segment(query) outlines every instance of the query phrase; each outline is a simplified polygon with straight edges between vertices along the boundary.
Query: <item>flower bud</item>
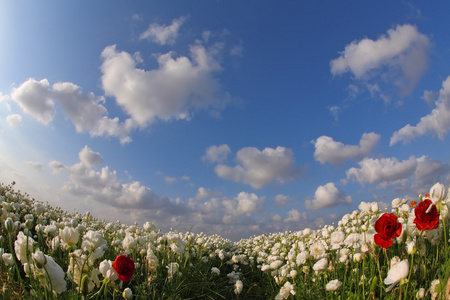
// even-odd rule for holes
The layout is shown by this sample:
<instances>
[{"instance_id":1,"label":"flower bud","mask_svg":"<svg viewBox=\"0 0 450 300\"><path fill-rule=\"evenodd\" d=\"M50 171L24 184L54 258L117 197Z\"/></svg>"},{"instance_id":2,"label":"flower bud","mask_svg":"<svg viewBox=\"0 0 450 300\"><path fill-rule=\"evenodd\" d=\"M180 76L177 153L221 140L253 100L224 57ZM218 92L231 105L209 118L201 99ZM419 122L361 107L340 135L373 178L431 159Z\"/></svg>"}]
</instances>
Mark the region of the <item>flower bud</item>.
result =
<instances>
[{"instance_id":1,"label":"flower bud","mask_svg":"<svg viewBox=\"0 0 450 300\"><path fill-rule=\"evenodd\" d=\"M82 277L80 289L83 296L86 298L87 295L89 291L89 279L88 275L85 275Z\"/></svg>"},{"instance_id":2,"label":"flower bud","mask_svg":"<svg viewBox=\"0 0 450 300\"><path fill-rule=\"evenodd\" d=\"M13 220L9 217L5 220L5 227L8 232L11 233L15 231L15 224Z\"/></svg>"},{"instance_id":3,"label":"flower bud","mask_svg":"<svg viewBox=\"0 0 450 300\"><path fill-rule=\"evenodd\" d=\"M128 288L125 288L122 294L123 298L127 300L128 300L132 299L133 295L132 291L131 289L127 287Z\"/></svg>"}]
</instances>

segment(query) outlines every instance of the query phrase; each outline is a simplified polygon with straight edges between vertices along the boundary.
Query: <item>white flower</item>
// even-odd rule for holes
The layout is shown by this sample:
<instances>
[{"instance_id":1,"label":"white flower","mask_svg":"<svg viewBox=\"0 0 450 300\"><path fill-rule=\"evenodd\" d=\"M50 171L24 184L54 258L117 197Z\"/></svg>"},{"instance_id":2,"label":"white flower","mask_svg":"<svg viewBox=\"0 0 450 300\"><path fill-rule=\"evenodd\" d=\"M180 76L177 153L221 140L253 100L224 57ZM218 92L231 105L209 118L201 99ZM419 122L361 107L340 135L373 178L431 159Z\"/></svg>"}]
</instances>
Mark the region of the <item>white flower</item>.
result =
<instances>
[{"instance_id":1,"label":"white flower","mask_svg":"<svg viewBox=\"0 0 450 300\"><path fill-rule=\"evenodd\" d=\"M300 266L306 263L306 262L309 257L309 252L305 250L303 251L297 255L296 260L297 266Z\"/></svg>"},{"instance_id":2,"label":"white flower","mask_svg":"<svg viewBox=\"0 0 450 300\"><path fill-rule=\"evenodd\" d=\"M441 201L445 198L445 187L444 185L440 183L436 183L430 190L430 199L434 205Z\"/></svg>"},{"instance_id":3,"label":"white flower","mask_svg":"<svg viewBox=\"0 0 450 300\"><path fill-rule=\"evenodd\" d=\"M104 278L108 278L110 281L114 281L118 279L118 275L117 273L112 266L112 264L111 260L104 260L100 263L99 268L99 270L101 274L102 274Z\"/></svg>"},{"instance_id":4,"label":"white flower","mask_svg":"<svg viewBox=\"0 0 450 300\"><path fill-rule=\"evenodd\" d=\"M332 249L336 249L340 248L340 246L344 240L345 238L345 233L341 231L336 231L332 233L330 237L330 241L332 246Z\"/></svg>"},{"instance_id":5,"label":"white flower","mask_svg":"<svg viewBox=\"0 0 450 300\"><path fill-rule=\"evenodd\" d=\"M10 266L14 265L14 261L13 257L11 253L3 253L2 255L2 259L5 263L6 264L9 266Z\"/></svg>"},{"instance_id":6,"label":"white flower","mask_svg":"<svg viewBox=\"0 0 450 300\"><path fill-rule=\"evenodd\" d=\"M326 250L327 250L323 242L321 241L317 241L319 242L316 242L310 246L310 255L314 257L314 259L318 259L323 258L326 254Z\"/></svg>"},{"instance_id":7,"label":"white flower","mask_svg":"<svg viewBox=\"0 0 450 300\"><path fill-rule=\"evenodd\" d=\"M313 265L313 268L316 273L321 272L319 271L325 270L328 266L328 259L326 258L322 258Z\"/></svg>"},{"instance_id":8,"label":"white flower","mask_svg":"<svg viewBox=\"0 0 450 300\"><path fill-rule=\"evenodd\" d=\"M420 288L418 292L416 294L416 299L421 299L425 297L425 290L424 288Z\"/></svg>"},{"instance_id":9,"label":"white flower","mask_svg":"<svg viewBox=\"0 0 450 300\"><path fill-rule=\"evenodd\" d=\"M128 288L125 288L122 295L124 299L128 300L132 299L133 295L133 293L131 289L127 287Z\"/></svg>"},{"instance_id":10,"label":"white flower","mask_svg":"<svg viewBox=\"0 0 450 300\"><path fill-rule=\"evenodd\" d=\"M179 265L178 263L174 262L170 263L169 264L166 268L168 269L168 278L171 279L172 279L174 275L178 273Z\"/></svg>"},{"instance_id":11,"label":"white flower","mask_svg":"<svg viewBox=\"0 0 450 300\"><path fill-rule=\"evenodd\" d=\"M279 294L276 295L275 300L281 300L286 299L288 298L290 294L295 295L294 286L294 285L289 282L286 282L281 288Z\"/></svg>"},{"instance_id":12,"label":"white flower","mask_svg":"<svg viewBox=\"0 0 450 300\"><path fill-rule=\"evenodd\" d=\"M63 229L59 229L59 237L67 244L71 246L76 245L78 242L79 237L79 233L77 229L70 227L64 227Z\"/></svg>"},{"instance_id":13,"label":"white flower","mask_svg":"<svg viewBox=\"0 0 450 300\"><path fill-rule=\"evenodd\" d=\"M388 292L393 289L398 282L402 279L406 278L407 277L409 273L409 269L410 265L408 260L401 260L403 261L399 262L392 266L388 273L388 274L384 281L384 284L389 285L390 285L387 289L386 291Z\"/></svg>"},{"instance_id":14,"label":"white flower","mask_svg":"<svg viewBox=\"0 0 450 300\"><path fill-rule=\"evenodd\" d=\"M27 263L27 258L31 255L33 247L34 240L30 237L25 236L23 232L21 230L18 234L17 239L14 244L14 250L15 248L16 257L23 263L21 264Z\"/></svg>"},{"instance_id":15,"label":"white flower","mask_svg":"<svg viewBox=\"0 0 450 300\"><path fill-rule=\"evenodd\" d=\"M46 262L46 258L42 252L38 249L32 254L32 258L33 258L35 262L37 267L40 268L41 268L46 265L47 261Z\"/></svg>"},{"instance_id":16,"label":"white flower","mask_svg":"<svg viewBox=\"0 0 450 300\"><path fill-rule=\"evenodd\" d=\"M52 257L45 255L46 262L47 262L45 266L44 267L46 271L45 274L46 278L50 280L51 281L51 285L53 289L57 294L61 294L62 292L66 291L66 282L64 278L65 274L61 267L54 261Z\"/></svg>"},{"instance_id":17,"label":"white flower","mask_svg":"<svg viewBox=\"0 0 450 300\"><path fill-rule=\"evenodd\" d=\"M237 280L235 283L235 286L234 291L236 295L238 295L242 292L243 288L243 282L241 280Z\"/></svg>"},{"instance_id":18,"label":"white flower","mask_svg":"<svg viewBox=\"0 0 450 300\"><path fill-rule=\"evenodd\" d=\"M326 290L329 291L334 291L338 289L342 284L338 279L334 279L336 280L331 280L330 282L326 284Z\"/></svg>"},{"instance_id":19,"label":"white flower","mask_svg":"<svg viewBox=\"0 0 450 300\"><path fill-rule=\"evenodd\" d=\"M212 266L211 271L212 274L217 276L220 275L220 269L217 268L217 267L213 267Z\"/></svg>"}]
</instances>

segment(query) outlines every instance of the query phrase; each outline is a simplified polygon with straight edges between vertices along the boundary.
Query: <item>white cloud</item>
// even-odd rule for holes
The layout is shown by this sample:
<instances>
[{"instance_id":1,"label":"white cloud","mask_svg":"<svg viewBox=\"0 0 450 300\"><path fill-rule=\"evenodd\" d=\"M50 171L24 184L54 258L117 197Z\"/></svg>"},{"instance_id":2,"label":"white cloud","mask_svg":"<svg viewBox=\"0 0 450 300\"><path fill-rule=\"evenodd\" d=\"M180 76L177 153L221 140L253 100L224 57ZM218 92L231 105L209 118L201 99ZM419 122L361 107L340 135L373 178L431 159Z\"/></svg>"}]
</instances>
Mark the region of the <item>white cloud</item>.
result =
<instances>
[{"instance_id":1,"label":"white cloud","mask_svg":"<svg viewBox=\"0 0 450 300\"><path fill-rule=\"evenodd\" d=\"M259 189L268 184L274 180L282 184L297 179L301 170L295 167L295 162L293 150L279 146L276 148L266 148L262 151L252 147L243 148L237 152L236 159L239 165L232 167L226 165L220 164L215 167L216 175L222 178L251 185L254 189Z\"/></svg>"},{"instance_id":2,"label":"white cloud","mask_svg":"<svg viewBox=\"0 0 450 300\"><path fill-rule=\"evenodd\" d=\"M419 136L431 134L436 134L442 141L450 128L450 75L442 84L442 88L439 93L439 99L435 102L436 106L431 112L431 113L421 118L419 122L416 126L407 125L394 133L391 138L390 143L391 146L401 141L404 143L410 142Z\"/></svg>"},{"instance_id":3,"label":"white cloud","mask_svg":"<svg viewBox=\"0 0 450 300\"><path fill-rule=\"evenodd\" d=\"M430 186L435 183L440 181L442 177L450 171L450 165L437 160L433 160L429 157L424 155L424 156L417 158L418 165L415 171L415 177L416 179L414 183L417 189L424 189L424 187Z\"/></svg>"},{"instance_id":4,"label":"white cloud","mask_svg":"<svg viewBox=\"0 0 450 300\"><path fill-rule=\"evenodd\" d=\"M214 145L207 148L205 152L205 155L201 158L205 161L207 161L213 163L221 163L227 160L227 158L231 150L229 146L225 144L223 144L219 146Z\"/></svg>"},{"instance_id":5,"label":"white cloud","mask_svg":"<svg viewBox=\"0 0 450 300\"><path fill-rule=\"evenodd\" d=\"M174 54L170 52L156 57L160 68L148 71L136 68L136 61L129 53L116 51L116 46L107 46L102 53L103 62L101 66L102 76L102 84L106 94L115 97L117 102L138 126L145 127L157 120L184 119L189 120L194 112L200 109L213 108L222 108L227 100L227 96L220 95L220 85L213 73L220 70L220 65L214 58L213 54L199 44L190 47L191 59L184 56L173 58Z\"/></svg>"},{"instance_id":6,"label":"white cloud","mask_svg":"<svg viewBox=\"0 0 450 300\"><path fill-rule=\"evenodd\" d=\"M31 115L41 122L47 125L53 120L55 113L54 102L51 96L48 79L43 79L40 81L30 78L19 86L18 88L14 88L11 94L11 98L16 102L17 102L24 112Z\"/></svg>"},{"instance_id":7,"label":"white cloud","mask_svg":"<svg viewBox=\"0 0 450 300\"><path fill-rule=\"evenodd\" d=\"M131 138L127 135L132 126L127 122L124 124L120 124L118 118L111 119L107 117L108 111L100 102L105 102L104 96L96 96L92 93L83 93L81 87L69 82L65 82L61 83L57 83L52 86L53 97L57 100L64 114L69 117L74 124L77 132L89 131L92 136L100 136L104 135L109 136L115 136L119 137L122 143L130 142Z\"/></svg>"},{"instance_id":8,"label":"white cloud","mask_svg":"<svg viewBox=\"0 0 450 300\"><path fill-rule=\"evenodd\" d=\"M181 26L186 21L187 17L182 17L173 20L171 25L166 26L155 23L150 24L149 28L144 32L140 35L140 39L147 39L151 41L155 42L161 45L170 44L174 44L176 39L178 35L178 32Z\"/></svg>"},{"instance_id":9,"label":"white cloud","mask_svg":"<svg viewBox=\"0 0 450 300\"><path fill-rule=\"evenodd\" d=\"M288 217L283 221L286 223L297 223L301 221L303 219L307 219L307 215L306 212L301 213L296 209L292 209L287 213Z\"/></svg>"},{"instance_id":10,"label":"white cloud","mask_svg":"<svg viewBox=\"0 0 450 300\"><path fill-rule=\"evenodd\" d=\"M354 145L344 145L343 143L334 141L331 137L325 136L320 137L315 141L311 141L315 146L314 158L322 164L328 162L335 166L342 166L347 160L352 159L358 161L371 153L372 149L376 146L380 139L380 135L373 133L364 133L362 136L358 146Z\"/></svg>"},{"instance_id":11,"label":"white cloud","mask_svg":"<svg viewBox=\"0 0 450 300\"><path fill-rule=\"evenodd\" d=\"M287 205L287 204L295 199L295 197L279 194L275 196L274 201L275 199L274 205L279 206L283 206Z\"/></svg>"},{"instance_id":12,"label":"white cloud","mask_svg":"<svg viewBox=\"0 0 450 300\"><path fill-rule=\"evenodd\" d=\"M85 146L79 153L79 162L70 166L65 166L61 163L56 161L49 162L49 166L56 172L65 171L69 173L69 180L63 185L63 190L75 196L83 197L88 201L96 201L117 208L133 210L146 210L151 211L153 216L164 219L169 216L183 214L187 212L186 207L179 199L173 199L163 196L159 196L149 188L136 181L121 183L117 177L116 171L110 171L109 167L100 167L103 163L103 159L99 153L92 151L89 147ZM98 172L94 168L101 168Z\"/></svg>"},{"instance_id":13,"label":"white cloud","mask_svg":"<svg viewBox=\"0 0 450 300\"><path fill-rule=\"evenodd\" d=\"M18 114L11 114L13 115L8 115L6 118L6 122L7 122L9 126L13 127L17 127L21 125L22 123L22 116Z\"/></svg>"},{"instance_id":14,"label":"white cloud","mask_svg":"<svg viewBox=\"0 0 450 300\"><path fill-rule=\"evenodd\" d=\"M247 224L254 223L253 214L260 212L263 210L266 197L260 197L253 193L241 192L235 197L231 198L227 197L216 197L221 194L204 189L199 190L195 198L189 199L188 204L189 208L194 212L197 217L203 223L208 224Z\"/></svg>"},{"instance_id":15,"label":"white cloud","mask_svg":"<svg viewBox=\"0 0 450 300\"><path fill-rule=\"evenodd\" d=\"M53 174L57 174L62 173L66 171L67 171L66 165L65 167L61 162L55 161L53 160L48 163L48 165L52 170Z\"/></svg>"},{"instance_id":16,"label":"white cloud","mask_svg":"<svg viewBox=\"0 0 450 300\"><path fill-rule=\"evenodd\" d=\"M430 47L430 42L427 36L419 32L415 26L407 24L405 25L398 25L393 29L388 30L387 36L384 35L376 40L366 38L359 41L354 41L345 47L339 58L335 59L330 62L331 72L335 76L349 71L353 73L356 79L360 79L372 76L371 71L375 70L379 71L384 67L389 68L389 81L402 88L402 93L409 93L420 78L422 74L428 66L428 51Z\"/></svg>"},{"instance_id":17,"label":"white cloud","mask_svg":"<svg viewBox=\"0 0 450 300\"><path fill-rule=\"evenodd\" d=\"M315 194L312 200L308 199L305 200L305 204L306 208L310 210L315 210L335 206L341 204L352 204L352 197L347 195L342 191L338 190L334 183L331 182L324 185L319 186L316 190Z\"/></svg>"},{"instance_id":18,"label":"white cloud","mask_svg":"<svg viewBox=\"0 0 450 300\"><path fill-rule=\"evenodd\" d=\"M29 79L13 90L10 97L17 102L24 112L31 115L41 122L47 125L52 121L56 112L54 104L58 103L64 113L74 124L77 132L89 131L91 136L110 136L119 137L122 144L132 141L128 134L133 127L131 120L127 120L124 124L120 124L118 118L111 119L107 117L108 111L101 103L105 101L103 96L96 96L92 93L83 93L81 87L69 82L55 83L50 90L50 85L47 79L43 79L39 82L34 79ZM10 123L17 124L20 116L14 114Z\"/></svg>"},{"instance_id":19,"label":"white cloud","mask_svg":"<svg viewBox=\"0 0 450 300\"><path fill-rule=\"evenodd\" d=\"M358 163L361 168L352 168L346 171L347 179L352 179L358 181L361 185L366 183L371 184L378 182L382 183L389 182L393 185L410 177L415 171L418 165L417 159L413 157L408 158L410 159L399 162L396 158L379 158L381 159L366 158Z\"/></svg>"}]
</instances>

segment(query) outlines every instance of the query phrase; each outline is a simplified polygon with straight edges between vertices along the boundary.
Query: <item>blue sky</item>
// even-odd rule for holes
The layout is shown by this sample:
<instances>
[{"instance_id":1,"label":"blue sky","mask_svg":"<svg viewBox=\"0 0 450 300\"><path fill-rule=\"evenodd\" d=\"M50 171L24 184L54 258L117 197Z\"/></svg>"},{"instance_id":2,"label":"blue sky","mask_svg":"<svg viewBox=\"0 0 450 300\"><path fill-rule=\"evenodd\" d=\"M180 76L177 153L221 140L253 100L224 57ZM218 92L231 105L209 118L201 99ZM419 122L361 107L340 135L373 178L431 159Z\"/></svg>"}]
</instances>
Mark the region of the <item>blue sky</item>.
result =
<instances>
[{"instance_id":1,"label":"blue sky","mask_svg":"<svg viewBox=\"0 0 450 300\"><path fill-rule=\"evenodd\" d=\"M158 228L219 234L235 240L265 233L322 226L337 220L356 209L361 201L376 201L385 206L396 197L413 198L426 191L437 181L449 185L450 171L448 132L450 128L450 42L447 23L448 2L439 1L433 6L417 1L126 1L65 1L1 1L0 6L0 67L0 181L7 184L14 180L19 188L38 200L72 211L89 212L100 218L140 224L151 220Z\"/></svg>"}]
</instances>

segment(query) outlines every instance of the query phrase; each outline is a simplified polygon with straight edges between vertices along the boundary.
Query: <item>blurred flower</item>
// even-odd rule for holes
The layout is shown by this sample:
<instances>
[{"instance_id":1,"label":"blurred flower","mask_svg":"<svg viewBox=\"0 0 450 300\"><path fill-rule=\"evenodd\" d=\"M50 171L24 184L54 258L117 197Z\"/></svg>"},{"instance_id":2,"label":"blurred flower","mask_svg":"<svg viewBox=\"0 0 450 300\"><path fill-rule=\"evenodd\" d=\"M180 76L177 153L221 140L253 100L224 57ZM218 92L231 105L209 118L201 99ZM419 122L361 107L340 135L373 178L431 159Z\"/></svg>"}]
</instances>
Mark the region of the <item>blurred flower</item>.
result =
<instances>
[{"instance_id":1,"label":"blurred flower","mask_svg":"<svg viewBox=\"0 0 450 300\"><path fill-rule=\"evenodd\" d=\"M241 280L237 280L235 284L235 286L234 291L236 295L238 295L242 292L243 288L243 282Z\"/></svg>"},{"instance_id":2,"label":"blurred flower","mask_svg":"<svg viewBox=\"0 0 450 300\"><path fill-rule=\"evenodd\" d=\"M316 274L323 270L325 270L328 266L328 259L326 258L322 258L313 265L313 268L316 273Z\"/></svg>"},{"instance_id":3,"label":"blurred flower","mask_svg":"<svg viewBox=\"0 0 450 300\"><path fill-rule=\"evenodd\" d=\"M375 230L377 233L374 237L374 242L379 246L385 248L389 247L393 245L392 238L399 237L402 231L402 224L397 222L397 216L392 213L385 213L376 221L375 226Z\"/></svg>"},{"instance_id":4,"label":"blurred flower","mask_svg":"<svg viewBox=\"0 0 450 300\"><path fill-rule=\"evenodd\" d=\"M124 255L121 255L117 256L112 266L117 273L118 277L121 281L126 282L130 281L135 270L135 265L133 260Z\"/></svg>"},{"instance_id":5,"label":"blurred flower","mask_svg":"<svg viewBox=\"0 0 450 300\"><path fill-rule=\"evenodd\" d=\"M289 282L286 282L281 288L279 294L276 295L275 300L279 300L288 299L291 294L295 296L294 285Z\"/></svg>"},{"instance_id":6,"label":"blurred flower","mask_svg":"<svg viewBox=\"0 0 450 300\"><path fill-rule=\"evenodd\" d=\"M439 213L437 210L435 205L433 205L431 200L426 199L419 203L419 205L414 209L415 217L414 222L419 230L427 230L427 231L435 229L439 226Z\"/></svg>"},{"instance_id":7,"label":"blurred flower","mask_svg":"<svg viewBox=\"0 0 450 300\"><path fill-rule=\"evenodd\" d=\"M338 279L334 279L336 280L332 280L326 284L326 290L329 291L334 291L338 289L342 284Z\"/></svg>"},{"instance_id":8,"label":"blurred flower","mask_svg":"<svg viewBox=\"0 0 450 300\"><path fill-rule=\"evenodd\" d=\"M6 264L10 266L12 266L14 264L14 260L12 254L10 253L3 253L2 255L2 259L5 263Z\"/></svg>"},{"instance_id":9,"label":"blurred flower","mask_svg":"<svg viewBox=\"0 0 450 300\"><path fill-rule=\"evenodd\" d=\"M388 272L388 274L384 281L384 284L389 285L391 285L386 289L386 293L393 289L398 282L402 279L406 278L407 277L409 273L409 269L410 265L408 260L401 260L403 261L397 263L391 267L391 268Z\"/></svg>"}]
</instances>

